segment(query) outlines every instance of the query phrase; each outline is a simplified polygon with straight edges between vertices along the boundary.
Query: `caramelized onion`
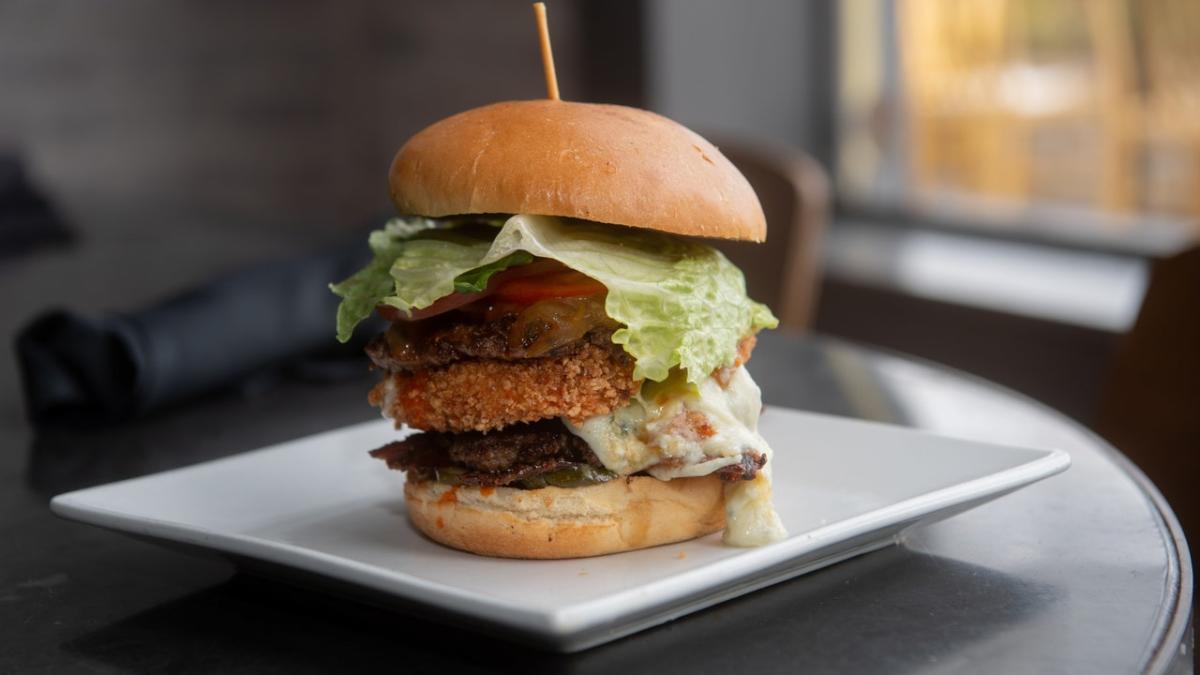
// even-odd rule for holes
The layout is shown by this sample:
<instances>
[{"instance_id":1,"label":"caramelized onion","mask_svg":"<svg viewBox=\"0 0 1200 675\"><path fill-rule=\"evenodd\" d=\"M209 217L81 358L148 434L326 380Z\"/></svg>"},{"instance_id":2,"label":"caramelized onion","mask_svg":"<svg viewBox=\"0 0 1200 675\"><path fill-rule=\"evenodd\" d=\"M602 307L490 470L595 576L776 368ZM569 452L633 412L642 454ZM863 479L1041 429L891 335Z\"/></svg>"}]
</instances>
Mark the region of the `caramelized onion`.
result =
<instances>
[{"instance_id":1,"label":"caramelized onion","mask_svg":"<svg viewBox=\"0 0 1200 675\"><path fill-rule=\"evenodd\" d=\"M536 357L544 355L556 348L579 340L595 327L614 324L604 311L603 297L583 297L579 298L554 298L539 301L523 309L518 315L509 332L509 348L511 352L518 353L525 357Z\"/></svg>"}]
</instances>

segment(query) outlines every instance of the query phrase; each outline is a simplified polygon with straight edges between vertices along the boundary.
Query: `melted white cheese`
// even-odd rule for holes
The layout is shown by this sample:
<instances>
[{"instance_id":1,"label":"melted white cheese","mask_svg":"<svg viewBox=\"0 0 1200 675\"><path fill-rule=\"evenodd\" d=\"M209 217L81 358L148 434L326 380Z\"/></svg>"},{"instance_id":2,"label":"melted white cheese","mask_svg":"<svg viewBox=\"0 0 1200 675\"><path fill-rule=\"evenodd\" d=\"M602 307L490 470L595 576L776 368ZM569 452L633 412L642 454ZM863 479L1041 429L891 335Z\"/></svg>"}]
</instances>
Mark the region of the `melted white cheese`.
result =
<instances>
[{"instance_id":1,"label":"melted white cheese","mask_svg":"<svg viewBox=\"0 0 1200 675\"><path fill-rule=\"evenodd\" d=\"M722 539L726 544L736 546L758 546L786 539L787 533L772 505L771 467L770 460L753 480L726 484L725 488L726 504L726 528Z\"/></svg>"},{"instance_id":2,"label":"melted white cheese","mask_svg":"<svg viewBox=\"0 0 1200 675\"><path fill-rule=\"evenodd\" d=\"M382 403L380 407L381 416L385 419L392 419L392 412L394 408L398 394L394 378L389 374L382 380L383 392Z\"/></svg>"},{"instance_id":3,"label":"melted white cheese","mask_svg":"<svg viewBox=\"0 0 1200 675\"><path fill-rule=\"evenodd\" d=\"M724 388L713 377L696 386L675 386L671 391L650 397L639 395L626 406L610 414L593 417L577 425L567 422L568 428L587 442L600 461L611 471L624 475L645 471L659 480L704 475L738 462L744 451L758 451L766 456L767 464L754 480L727 484L725 543L738 546L756 546L784 539L786 533L771 503L771 449L756 429L762 401L760 391L744 368L738 367Z\"/></svg>"}]
</instances>

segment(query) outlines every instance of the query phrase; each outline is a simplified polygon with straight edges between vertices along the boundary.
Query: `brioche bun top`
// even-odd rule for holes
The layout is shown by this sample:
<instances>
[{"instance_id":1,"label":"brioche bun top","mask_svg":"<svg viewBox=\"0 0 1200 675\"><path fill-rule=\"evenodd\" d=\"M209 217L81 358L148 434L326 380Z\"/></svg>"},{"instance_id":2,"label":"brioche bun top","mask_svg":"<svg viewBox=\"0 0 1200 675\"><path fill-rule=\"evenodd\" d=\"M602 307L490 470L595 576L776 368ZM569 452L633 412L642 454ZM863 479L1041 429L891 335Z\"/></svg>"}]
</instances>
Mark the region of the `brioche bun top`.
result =
<instances>
[{"instance_id":1,"label":"brioche bun top","mask_svg":"<svg viewBox=\"0 0 1200 675\"><path fill-rule=\"evenodd\" d=\"M758 198L742 174L708 141L680 124L652 112L623 106L547 100L502 102L462 112L442 120L417 133L397 153L389 174L390 195L401 214L433 217L488 213L545 215L577 218L691 236L756 241L766 239L766 222Z\"/></svg>"}]
</instances>

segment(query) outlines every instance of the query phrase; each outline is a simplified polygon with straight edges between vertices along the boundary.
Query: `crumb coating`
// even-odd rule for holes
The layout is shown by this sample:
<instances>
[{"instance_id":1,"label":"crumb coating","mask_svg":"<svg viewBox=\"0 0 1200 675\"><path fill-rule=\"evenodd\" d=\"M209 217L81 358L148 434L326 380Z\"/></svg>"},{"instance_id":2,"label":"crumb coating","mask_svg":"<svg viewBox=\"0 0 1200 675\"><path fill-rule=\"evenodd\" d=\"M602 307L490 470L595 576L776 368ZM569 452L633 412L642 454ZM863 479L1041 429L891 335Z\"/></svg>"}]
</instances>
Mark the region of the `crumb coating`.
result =
<instances>
[{"instance_id":1,"label":"crumb coating","mask_svg":"<svg viewBox=\"0 0 1200 675\"><path fill-rule=\"evenodd\" d=\"M556 417L579 420L606 413L625 405L640 387L640 382L632 379L633 361L618 345L604 346L586 344L582 349L568 356L504 361L487 359L456 362L446 367L385 374L384 379L370 392L369 401L399 425L405 423L416 429L431 431L487 431L518 423Z\"/></svg>"}]
</instances>

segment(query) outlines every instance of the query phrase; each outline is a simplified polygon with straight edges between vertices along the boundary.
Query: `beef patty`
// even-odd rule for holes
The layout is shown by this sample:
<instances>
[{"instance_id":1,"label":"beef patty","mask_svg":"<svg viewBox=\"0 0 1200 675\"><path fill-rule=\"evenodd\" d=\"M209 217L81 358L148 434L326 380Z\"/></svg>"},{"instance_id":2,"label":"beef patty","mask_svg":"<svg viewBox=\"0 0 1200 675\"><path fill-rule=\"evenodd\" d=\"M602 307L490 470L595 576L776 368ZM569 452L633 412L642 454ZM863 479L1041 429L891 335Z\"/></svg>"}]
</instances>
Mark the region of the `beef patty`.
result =
<instances>
[{"instance_id":1,"label":"beef patty","mask_svg":"<svg viewBox=\"0 0 1200 675\"><path fill-rule=\"evenodd\" d=\"M587 466L596 469L604 468L584 441L568 431L559 419L551 419L529 424L517 424L489 433L474 432L456 433L428 432L415 434L401 441L393 442L371 452L372 456L386 461L389 468L405 471L418 480L436 480L441 472L453 477L455 482L466 485L503 486L564 469Z\"/></svg>"},{"instance_id":2,"label":"beef patty","mask_svg":"<svg viewBox=\"0 0 1200 675\"><path fill-rule=\"evenodd\" d=\"M529 424L518 424L488 433L475 432L455 433L429 432L414 434L403 440L390 443L369 453L374 457L386 461L389 468L404 471L414 480L450 480L461 485L525 487L539 477L566 470L584 470L585 475L607 477L602 464L583 440L568 431L561 421L552 419ZM766 462L765 456L757 452L747 452L739 463L725 467L716 472L720 479L727 482L753 479Z\"/></svg>"},{"instance_id":3,"label":"beef patty","mask_svg":"<svg viewBox=\"0 0 1200 675\"><path fill-rule=\"evenodd\" d=\"M510 346L508 334L515 317L509 316L496 321L479 324L455 324L416 341L399 341L385 332L373 339L366 347L366 353L376 367L389 371L410 371L425 367L445 366L457 361L471 359L514 360L529 358L527 352ZM611 337L614 329L610 327L598 327L585 334L582 338L548 350L538 356L557 357L573 355L586 344L602 346L611 345Z\"/></svg>"},{"instance_id":4,"label":"beef patty","mask_svg":"<svg viewBox=\"0 0 1200 675\"><path fill-rule=\"evenodd\" d=\"M550 299L520 310L500 312L495 316L462 310L419 322L397 322L369 343L366 352L376 367L392 372L406 371L445 366L460 360L498 360L507 361L532 358L571 356L588 344L605 347L612 345L611 337L618 325L605 315L603 304L590 299Z\"/></svg>"}]
</instances>

